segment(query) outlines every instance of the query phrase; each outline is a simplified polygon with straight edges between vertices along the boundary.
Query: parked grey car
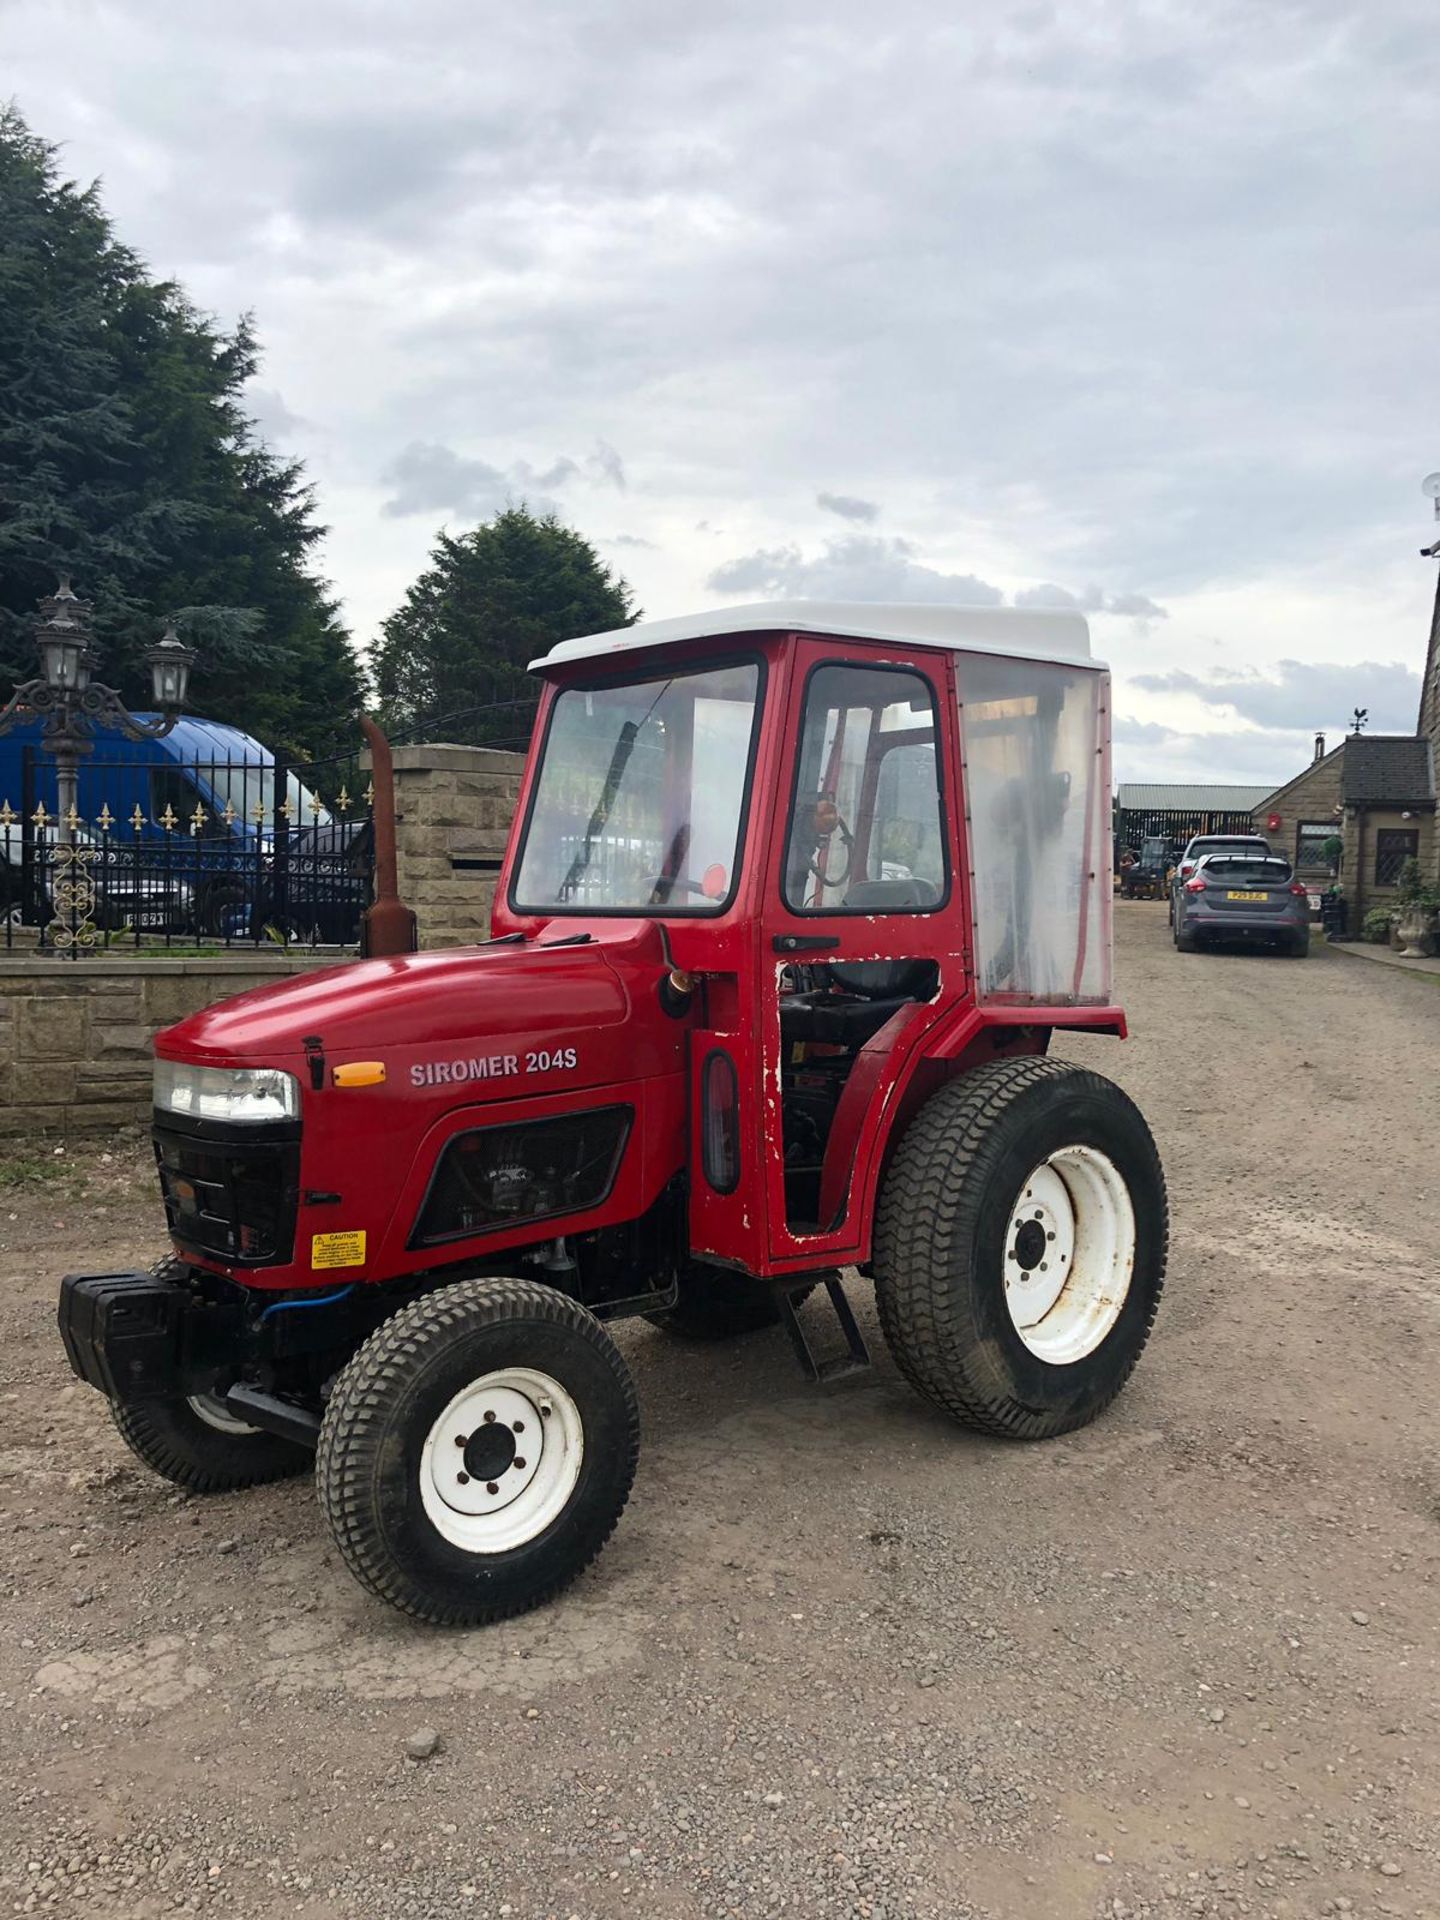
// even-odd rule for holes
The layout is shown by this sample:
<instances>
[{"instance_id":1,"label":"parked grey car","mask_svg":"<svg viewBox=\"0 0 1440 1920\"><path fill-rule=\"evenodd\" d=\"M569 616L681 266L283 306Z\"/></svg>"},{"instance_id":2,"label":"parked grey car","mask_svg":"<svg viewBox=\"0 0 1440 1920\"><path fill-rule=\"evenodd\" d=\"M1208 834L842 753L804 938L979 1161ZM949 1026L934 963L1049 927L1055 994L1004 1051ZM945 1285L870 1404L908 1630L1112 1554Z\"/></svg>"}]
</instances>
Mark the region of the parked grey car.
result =
<instances>
[{"instance_id":1,"label":"parked grey car","mask_svg":"<svg viewBox=\"0 0 1440 1920\"><path fill-rule=\"evenodd\" d=\"M1180 887L1193 876L1201 860L1208 855L1220 853L1268 855L1271 851L1268 841L1258 835L1237 835L1204 834L1194 836L1187 842L1171 872L1168 895L1170 925L1174 927L1176 919L1176 896Z\"/></svg>"},{"instance_id":2,"label":"parked grey car","mask_svg":"<svg viewBox=\"0 0 1440 1920\"><path fill-rule=\"evenodd\" d=\"M1264 940L1299 958L1308 953L1310 914L1307 886L1296 881L1290 861L1270 853L1233 852L1205 854L1174 894L1174 944L1181 952L1194 952L1202 945L1229 939Z\"/></svg>"}]
</instances>

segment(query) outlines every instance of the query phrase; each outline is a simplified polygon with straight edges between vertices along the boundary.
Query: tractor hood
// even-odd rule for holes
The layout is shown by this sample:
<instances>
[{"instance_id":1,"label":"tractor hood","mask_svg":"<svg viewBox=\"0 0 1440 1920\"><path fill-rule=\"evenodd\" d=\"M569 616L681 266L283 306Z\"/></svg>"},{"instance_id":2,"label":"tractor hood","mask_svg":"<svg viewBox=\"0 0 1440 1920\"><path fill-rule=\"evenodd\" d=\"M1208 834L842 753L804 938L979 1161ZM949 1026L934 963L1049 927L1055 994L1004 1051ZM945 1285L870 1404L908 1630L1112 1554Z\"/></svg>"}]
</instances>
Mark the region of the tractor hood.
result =
<instances>
[{"instance_id":1,"label":"tractor hood","mask_svg":"<svg viewBox=\"0 0 1440 1920\"><path fill-rule=\"evenodd\" d=\"M604 921L580 925L570 919L542 927L534 938L511 938L473 947L341 964L245 992L211 1006L156 1035L155 1052L162 1058L215 1066L258 1064L289 1065L321 1056L329 1067L360 1059L383 1062L392 1083L430 1086L491 1079L515 1082L528 1076L526 1057L574 1056L570 1084L598 1084L642 1071L634 1052L641 1028L658 1038L667 1028L678 1048L678 1023L662 1013L658 991L668 969L662 932L653 922Z\"/></svg>"}]
</instances>

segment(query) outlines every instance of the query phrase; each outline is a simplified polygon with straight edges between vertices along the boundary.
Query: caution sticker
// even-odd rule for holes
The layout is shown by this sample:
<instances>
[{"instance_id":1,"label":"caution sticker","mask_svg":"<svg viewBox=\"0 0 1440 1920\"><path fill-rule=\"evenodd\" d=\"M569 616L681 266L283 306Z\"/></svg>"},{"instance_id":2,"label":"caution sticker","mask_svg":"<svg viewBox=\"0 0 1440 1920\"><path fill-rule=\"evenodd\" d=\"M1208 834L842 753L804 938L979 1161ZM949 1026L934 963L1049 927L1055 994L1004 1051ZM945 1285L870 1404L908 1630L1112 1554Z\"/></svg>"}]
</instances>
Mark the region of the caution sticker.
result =
<instances>
[{"instance_id":1,"label":"caution sticker","mask_svg":"<svg viewBox=\"0 0 1440 1920\"><path fill-rule=\"evenodd\" d=\"M366 1253L366 1230L353 1230L313 1234L312 1239L312 1269L333 1269L363 1266Z\"/></svg>"}]
</instances>

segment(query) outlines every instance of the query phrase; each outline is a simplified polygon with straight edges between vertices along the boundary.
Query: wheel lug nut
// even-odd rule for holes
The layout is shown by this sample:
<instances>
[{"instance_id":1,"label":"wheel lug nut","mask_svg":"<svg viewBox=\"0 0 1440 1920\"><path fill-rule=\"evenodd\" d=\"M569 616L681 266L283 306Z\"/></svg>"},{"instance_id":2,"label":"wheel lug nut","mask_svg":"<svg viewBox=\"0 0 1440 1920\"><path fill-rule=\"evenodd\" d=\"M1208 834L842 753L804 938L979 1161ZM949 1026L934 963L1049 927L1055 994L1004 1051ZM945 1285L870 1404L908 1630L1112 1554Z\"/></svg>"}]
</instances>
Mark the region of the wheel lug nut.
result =
<instances>
[{"instance_id":1,"label":"wheel lug nut","mask_svg":"<svg viewBox=\"0 0 1440 1920\"><path fill-rule=\"evenodd\" d=\"M462 1448L468 1443L469 1436L462 1434L456 1434L454 1438L454 1443L457 1447Z\"/></svg>"},{"instance_id":2,"label":"wheel lug nut","mask_svg":"<svg viewBox=\"0 0 1440 1920\"><path fill-rule=\"evenodd\" d=\"M518 1434L524 1432L524 1421L518 1420L513 1423L513 1431Z\"/></svg>"},{"instance_id":3,"label":"wheel lug nut","mask_svg":"<svg viewBox=\"0 0 1440 1920\"><path fill-rule=\"evenodd\" d=\"M468 1484L470 1476L466 1472L462 1471L457 1474L457 1483L463 1486Z\"/></svg>"},{"instance_id":4,"label":"wheel lug nut","mask_svg":"<svg viewBox=\"0 0 1440 1920\"><path fill-rule=\"evenodd\" d=\"M496 1416L494 1412L487 1410L484 1414L483 1418L486 1423L494 1423Z\"/></svg>"},{"instance_id":5,"label":"wheel lug nut","mask_svg":"<svg viewBox=\"0 0 1440 1920\"><path fill-rule=\"evenodd\" d=\"M487 1493L491 1495L498 1493L498 1485L493 1482L488 1482L486 1489Z\"/></svg>"},{"instance_id":6,"label":"wheel lug nut","mask_svg":"<svg viewBox=\"0 0 1440 1920\"><path fill-rule=\"evenodd\" d=\"M516 1456L512 1463L513 1467L518 1470L522 1470L527 1466L524 1457Z\"/></svg>"},{"instance_id":7,"label":"wheel lug nut","mask_svg":"<svg viewBox=\"0 0 1440 1920\"><path fill-rule=\"evenodd\" d=\"M1054 1231L1047 1231L1047 1240L1051 1242L1055 1241L1056 1235Z\"/></svg>"}]
</instances>

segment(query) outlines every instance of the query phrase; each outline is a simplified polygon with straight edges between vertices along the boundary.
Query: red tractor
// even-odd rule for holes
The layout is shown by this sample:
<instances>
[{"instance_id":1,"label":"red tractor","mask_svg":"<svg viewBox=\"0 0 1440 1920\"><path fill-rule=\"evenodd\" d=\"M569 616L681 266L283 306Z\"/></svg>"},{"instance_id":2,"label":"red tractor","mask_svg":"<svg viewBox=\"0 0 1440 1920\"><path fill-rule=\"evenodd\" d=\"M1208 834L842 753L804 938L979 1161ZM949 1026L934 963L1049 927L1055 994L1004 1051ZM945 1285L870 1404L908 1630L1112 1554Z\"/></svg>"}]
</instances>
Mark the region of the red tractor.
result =
<instances>
[{"instance_id":1,"label":"red tractor","mask_svg":"<svg viewBox=\"0 0 1440 1920\"><path fill-rule=\"evenodd\" d=\"M1117 1395L1143 1349L1160 1296L1168 1238L1164 1181L1149 1129L1127 1095L1095 1073L1047 1055L1056 1029L1125 1034L1110 988L1109 686L1078 616L981 610L772 604L644 625L562 644L536 666L545 688L487 944L355 962L236 996L157 1036L154 1141L174 1254L155 1271L67 1277L59 1317L72 1366L109 1397L122 1436L150 1467L194 1492L238 1488L315 1465L320 1502L346 1564L380 1598L438 1625L492 1621L546 1601L594 1558L621 1517L636 1467L640 1431L632 1382L605 1323L632 1314L678 1336L708 1341L783 1322L810 1377L828 1383L869 1364L839 1277L848 1268L874 1283L882 1332L904 1376L945 1415L995 1435L1040 1440L1088 1423ZM845 1340L836 1358L817 1359L810 1336L827 1297Z\"/></svg>"}]
</instances>

